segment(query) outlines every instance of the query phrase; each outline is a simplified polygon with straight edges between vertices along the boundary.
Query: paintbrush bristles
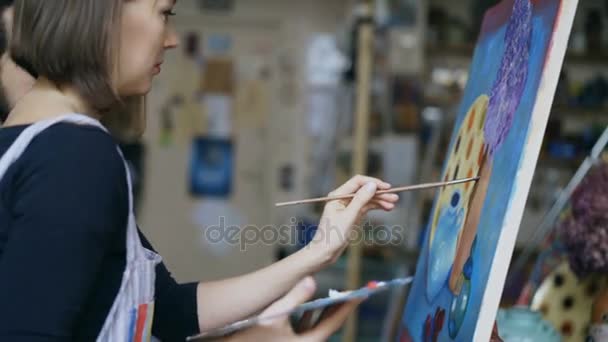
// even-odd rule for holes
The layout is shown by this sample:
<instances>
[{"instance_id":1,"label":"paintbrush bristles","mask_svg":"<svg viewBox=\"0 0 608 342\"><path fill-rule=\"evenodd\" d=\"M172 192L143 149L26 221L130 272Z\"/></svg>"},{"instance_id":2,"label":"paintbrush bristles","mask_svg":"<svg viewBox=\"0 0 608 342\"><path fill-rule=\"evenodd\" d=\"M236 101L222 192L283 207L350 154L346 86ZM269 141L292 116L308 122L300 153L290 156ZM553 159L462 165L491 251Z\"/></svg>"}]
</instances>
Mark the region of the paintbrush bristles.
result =
<instances>
[{"instance_id":1,"label":"paintbrush bristles","mask_svg":"<svg viewBox=\"0 0 608 342\"><path fill-rule=\"evenodd\" d=\"M479 180L479 177L474 177L470 178L466 178L443 182L427 183L407 186L394 188L386 190L381 190L376 192L376 196L377 195L388 193L396 193L408 191L418 190L442 187L476 181ZM307 204L311 203L324 202L336 200L353 198L356 194L347 194L347 195L324 197L308 199L286 202L276 203L275 207L281 207L302 204Z\"/></svg>"}]
</instances>

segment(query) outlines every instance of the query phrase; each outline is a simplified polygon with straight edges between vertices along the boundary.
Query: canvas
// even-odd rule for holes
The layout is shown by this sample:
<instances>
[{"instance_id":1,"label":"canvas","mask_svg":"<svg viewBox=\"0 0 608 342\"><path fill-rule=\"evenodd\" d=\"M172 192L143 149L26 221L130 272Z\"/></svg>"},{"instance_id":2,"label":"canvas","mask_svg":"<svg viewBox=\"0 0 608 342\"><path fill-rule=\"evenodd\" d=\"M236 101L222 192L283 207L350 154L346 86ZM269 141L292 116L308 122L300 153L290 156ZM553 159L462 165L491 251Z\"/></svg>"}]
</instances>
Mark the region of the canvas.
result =
<instances>
[{"instance_id":1,"label":"canvas","mask_svg":"<svg viewBox=\"0 0 608 342\"><path fill-rule=\"evenodd\" d=\"M416 278L409 295L402 321L399 339L421 341L488 341L491 334L503 286L547 122L566 48L577 4L577 0L503 0L485 14L470 70L468 82L456 121L443 172L443 180L480 176L479 181L440 189L436 196L417 267Z\"/></svg>"}]
</instances>

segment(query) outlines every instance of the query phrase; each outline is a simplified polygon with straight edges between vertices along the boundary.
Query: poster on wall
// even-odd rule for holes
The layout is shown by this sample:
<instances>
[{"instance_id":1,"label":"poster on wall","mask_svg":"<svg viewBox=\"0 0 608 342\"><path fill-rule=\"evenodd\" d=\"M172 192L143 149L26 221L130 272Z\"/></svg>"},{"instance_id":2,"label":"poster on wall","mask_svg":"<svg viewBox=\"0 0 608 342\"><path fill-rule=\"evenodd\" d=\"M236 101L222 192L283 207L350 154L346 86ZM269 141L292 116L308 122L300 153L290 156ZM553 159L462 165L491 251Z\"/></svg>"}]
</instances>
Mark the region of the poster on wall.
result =
<instances>
[{"instance_id":1,"label":"poster on wall","mask_svg":"<svg viewBox=\"0 0 608 342\"><path fill-rule=\"evenodd\" d=\"M206 127L207 131L205 135L217 137L229 137L232 133L232 126L233 100L232 96L212 93L209 93L202 97L203 106L206 114L206 120L207 122Z\"/></svg>"},{"instance_id":2,"label":"poster on wall","mask_svg":"<svg viewBox=\"0 0 608 342\"><path fill-rule=\"evenodd\" d=\"M190 194L194 197L219 197L224 198L229 196L232 190L233 176L234 171L233 144L231 140L223 138L200 136L193 139L192 143L190 167L189 183Z\"/></svg>"},{"instance_id":3,"label":"poster on wall","mask_svg":"<svg viewBox=\"0 0 608 342\"><path fill-rule=\"evenodd\" d=\"M206 36L205 53L206 57L216 56L227 56L231 53L232 47L232 37L228 34L217 33L213 33Z\"/></svg>"},{"instance_id":4,"label":"poster on wall","mask_svg":"<svg viewBox=\"0 0 608 342\"><path fill-rule=\"evenodd\" d=\"M506 276L545 130L577 5L577 0L503 0L485 14L470 70L470 76L458 114L443 171L443 180L480 176L479 181L440 189L437 193L416 271L416 279L409 294L401 326L400 340L429 341L489 341Z\"/></svg>"}]
</instances>

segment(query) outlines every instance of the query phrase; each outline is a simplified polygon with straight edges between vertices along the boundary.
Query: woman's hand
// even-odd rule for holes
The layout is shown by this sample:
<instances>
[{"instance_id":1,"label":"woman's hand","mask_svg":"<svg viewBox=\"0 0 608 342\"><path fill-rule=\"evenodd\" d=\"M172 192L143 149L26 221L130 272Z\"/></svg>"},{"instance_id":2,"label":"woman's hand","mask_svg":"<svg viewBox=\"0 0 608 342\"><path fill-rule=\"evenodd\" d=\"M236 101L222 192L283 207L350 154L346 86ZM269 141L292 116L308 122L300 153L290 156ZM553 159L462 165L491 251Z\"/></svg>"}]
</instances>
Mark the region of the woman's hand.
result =
<instances>
[{"instance_id":1,"label":"woman's hand","mask_svg":"<svg viewBox=\"0 0 608 342\"><path fill-rule=\"evenodd\" d=\"M305 249L312 250L314 255L321 258L319 268L335 262L349 244L353 228L370 210L381 209L387 211L392 210L400 197L395 194L387 194L375 195L376 191L390 189L391 185L378 179L364 176L355 176L340 187L329 194L329 196L338 196L356 193L355 197L351 199L329 201L326 205L321 219L313 240Z\"/></svg>"},{"instance_id":2,"label":"woman's hand","mask_svg":"<svg viewBox=\"0 0 608 342\"><path fill-rule=\"evenodd\" d=\"M283 342L314 342L325 341L339 329L347 318L361 301L352 301L341 305L331 314L327 316L312 329L300 334L295 333L290 324L287 316L285 316L264 322L259 325L236 334L227 339L227 342L254 341ZM315 289L315 283L312 277L307 277L301 281L288 293L265 310L261 315L271 317L275 315L290 311L299 305L307 301L314 295Z\"/></svg>"},{"instance_id":3,"label":"woman's hand","mask_svg":"<svg viewBox=\"0 0 608 342\"><path fill-rule=\"evenodd\" d=\"M358 223L359 219L369 211L375 209L392 210L399 197L394 194L374 195L377 189L384 190L389 189L391 185L374 178L357 175L329 195L344 195L356 193L354 198L347 200L335 200L327 203L315 236L308 246L289 256L261 270L242 276L221 281L200 283L197 292L197 300L199 311L199 326L201 331L217 328L229 323L243 319L261 311L295 286L303 278L334 262L348 245L350 241L349 236L353 229L353 225Z\"/></svg>"}]
</instances>

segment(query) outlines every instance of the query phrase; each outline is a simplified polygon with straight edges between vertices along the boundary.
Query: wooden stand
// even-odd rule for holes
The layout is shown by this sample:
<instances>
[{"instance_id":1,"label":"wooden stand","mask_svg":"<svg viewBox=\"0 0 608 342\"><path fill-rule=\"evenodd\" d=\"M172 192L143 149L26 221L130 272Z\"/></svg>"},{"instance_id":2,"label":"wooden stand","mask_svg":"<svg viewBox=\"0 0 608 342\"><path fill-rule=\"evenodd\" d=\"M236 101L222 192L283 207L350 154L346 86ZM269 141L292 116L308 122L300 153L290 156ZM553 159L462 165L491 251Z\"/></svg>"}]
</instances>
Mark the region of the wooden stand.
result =
<instances>
[{"instance_id":1,"label":"wooden stand","mask_svg":"<svg viewBox=\"0 0 608 342\"><path fill-rule=\"evenodd\" d=\"M358 35L358 51L356 109L355 128L352 173L353 175L366 173L366 168L368 157L368 140L370 109L371 85L373 50L373 24L369 22L360 25ZM348 257L347 276L347 289L355 289L360 287L360 283L362 246L361 243L356 243L350 246ZM343 342L355 342L357 334L357 315L353 314L346 323Z\"/></svg>"}]
</instances>

